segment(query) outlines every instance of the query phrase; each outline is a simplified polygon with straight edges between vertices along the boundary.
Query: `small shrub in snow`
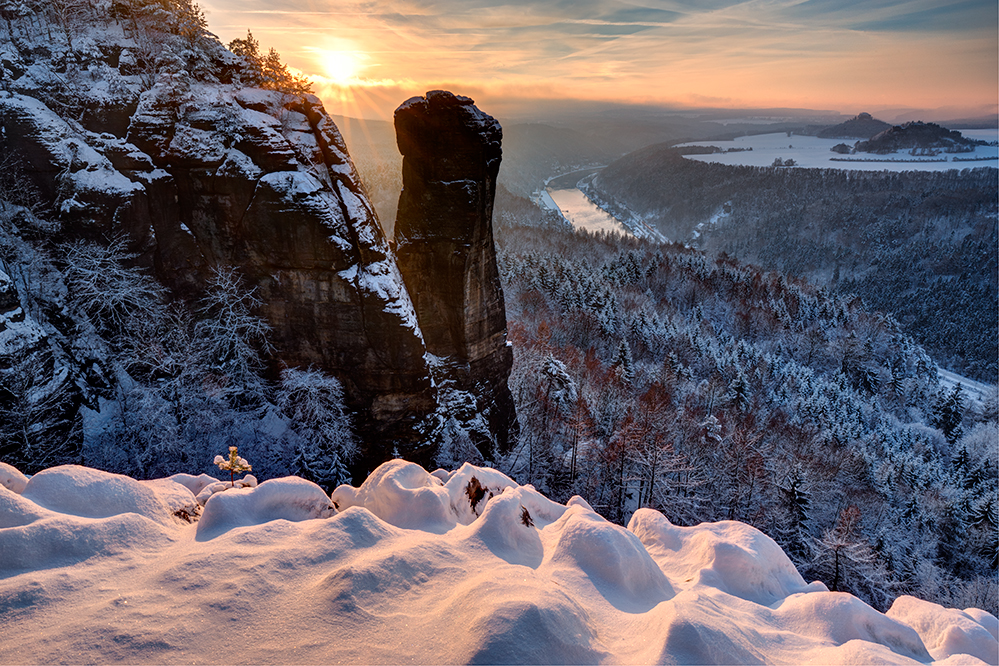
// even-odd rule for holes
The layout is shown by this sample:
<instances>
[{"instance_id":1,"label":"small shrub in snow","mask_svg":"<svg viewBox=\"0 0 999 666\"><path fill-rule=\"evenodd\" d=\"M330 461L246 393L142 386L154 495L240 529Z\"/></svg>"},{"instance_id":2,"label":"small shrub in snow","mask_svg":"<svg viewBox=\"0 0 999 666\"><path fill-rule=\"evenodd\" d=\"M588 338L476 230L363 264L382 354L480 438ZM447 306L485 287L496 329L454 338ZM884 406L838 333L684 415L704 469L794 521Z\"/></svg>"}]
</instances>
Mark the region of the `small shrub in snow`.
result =
<instances>
[{"instance_id":1,"label":"small shrub in snow","mask_svg":"<svg viewBox=\"0 0 999 666\"><path fill-rule=\"evenodd\" d=\"M229 446L229 458L227 459L220 455L217 455L214 460L214 464L218 465L221 470L230 471L230 485L234 485L234 475L238 472L252 471L252 468L246 460L238 455L237 446Z\"/></svg>"}]
</instances>

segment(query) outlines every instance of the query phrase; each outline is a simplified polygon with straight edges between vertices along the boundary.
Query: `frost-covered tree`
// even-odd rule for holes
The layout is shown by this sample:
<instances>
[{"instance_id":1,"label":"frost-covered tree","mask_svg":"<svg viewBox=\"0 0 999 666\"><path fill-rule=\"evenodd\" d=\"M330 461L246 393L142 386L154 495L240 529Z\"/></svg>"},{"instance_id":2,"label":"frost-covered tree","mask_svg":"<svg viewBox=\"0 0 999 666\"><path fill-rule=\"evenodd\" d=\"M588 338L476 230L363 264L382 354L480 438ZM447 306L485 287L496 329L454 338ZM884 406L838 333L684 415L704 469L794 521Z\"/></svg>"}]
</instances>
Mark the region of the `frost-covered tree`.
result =
<instances>
[{"instance_id":1,"label":"frost-covered tree","mask_svg":"<svg viewBox=\"0 0 999 666\"><path fill-rule=\"evenodd\" d=\"M633 382L635 373L633 360L630 346L626 340L622 339L618 346L612 365L617 371L621 379L625 384L629 385Z\"/></svg>"},{"instance_id":2,"label":"frost-covered tree","mask_svg":"<svg viewBox=\"0 0 999 666\"><path fill-rule=\"evenodd\" d=\"M805 483L803 467L799 463L794 465L786 480L778 488L779 499L783 514L778 525L780 540L789 556L799 567L805 564L811 559L811 548L809 533L810 514L812 509L812 494Z\"/></svg>"},{"instance_id":3,"label":"frost-covered tree","mask_svg":"<svg viewBox=\"0 0 999 666\"><path fill-rule=\"evenodd\" d=\"M216 390L235 406L252 406L260 404L265 398L266 388L259 374L262 367L261 353L269 349L268 336L270 329L265 320L253 313L262 304L251 289L245 288L235 269L230 267L215 268L200 304L200 319L194 328L198 342L206 351L208 369L212 374L211 380Z\"/></svg>"},{"instance_id":4,"label":"frost-covered tree","mask_svg":"<svg viewBox=\"0 0 999 666\"><path fill-rule=\"evenodd\" d=\"M841 511L834 527L826 531L814 542L816 554L810 569L816 575L820 576L832 591L846 591L872 600L877 607L887 607L892 599L895 583L884 567L879 556L861 533L862 513L856 505L850 505Z\"/></svg>"},{"instance_id":5,"label":"frost-covered tree","mask_svg":"<svg viewBox=\"0 0 999 666\"><path fill-rule=\"evenodd\" d=\"M962 435L962 421L964 410L964 402L963 387L958 382L952 390L941 395L934 407L932 424L940 430L950 444L954 444Z\"/></svg>"},{"instance_id":6,"label":"frost-covered tree","mask_svg":"<svg viewBox=\"0 0 999 666\"><path fill-rule=\"evenodd\" d=\"M0 459L30 473L55 465L79 462L79 421L75 407L79 400L79 391L66 367L52 373L52 361L41 351L19 350L12 355L0 356Z\"/></svg>"},{"instance_id":7,"label":"frost-covered tree","mask_svg":"<svg viewBox=\"0 0 999 666\"><path fill-rule=\"evenodd\" d=\"M125 238L116 238L106 245L90 242L80 241L66 245L63 252L66 265L66 282L73 296L73 302L105 331L111 333L130 332L147 325L159 315L166 291L159 283L140 268L129 265L136 256L127 251Z\"/></svg>"},{"instance_id":8,"label":"frost-covered tree","mask_svg":"<svg viewBox=\"0 0 999 666\"><path fill-rule=\"evenodd\" d=\"M342 385L337 379L312 368L306 370L287 368L281 373L281 382L277 395L277 406L289 420L292 427L302 440L296 451L295 462L299 475L318 484L329 492L339 485L352 480L347 467L357 455L357 446L352 434L351 417L344 404Z\"/></svg>"}]
</instances>

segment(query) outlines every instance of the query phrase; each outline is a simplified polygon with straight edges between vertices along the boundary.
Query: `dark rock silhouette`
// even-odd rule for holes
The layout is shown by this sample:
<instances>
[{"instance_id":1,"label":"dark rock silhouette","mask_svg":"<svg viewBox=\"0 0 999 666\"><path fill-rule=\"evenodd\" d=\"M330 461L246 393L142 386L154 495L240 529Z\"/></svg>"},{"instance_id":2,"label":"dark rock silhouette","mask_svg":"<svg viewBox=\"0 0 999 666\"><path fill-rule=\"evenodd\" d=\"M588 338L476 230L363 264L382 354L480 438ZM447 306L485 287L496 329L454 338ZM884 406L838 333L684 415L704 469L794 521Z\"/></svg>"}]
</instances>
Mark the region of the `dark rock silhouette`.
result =
<instances>
[{"instance_id":1,"label":"dark rock silhouette","mask_svg":"<svg viewBox=\"0 0 999 666\"><path fill-rule=\"evenodd\" d=\"M432 91L403 103L394 113L398 144L403 157L403 190L400 197L395 232L399 266L413 299L428 351L443 361L446 373L457 389L472 392L485 412L501 451L508 445L508 434L515 425L513 401L506 383L512 363L512 349L507 345L505 308L493 241L492 216L497 174L500 167L502 130L497 120L479 110L470 99L443 91Z\"/></svg>"},{"instance_id":2,"label":"dark rock silhouette","mask_svg":"<svg viewBox=\"0 0 999 666\"><path fill-rule=\"evenodd\" d=\"M818 132L817 136L821 138L864 139L869 139L879 133L891 127L891 125L883 121L874 118L867 112L859 114L853 118L837 125L825 128Z\"/></svg>"},{"instance_id":3,"label":"dark rock silhouette","mask_svg":"<svg viewBox=\"0 0 999 666\"><path fill-rule=\"evenodd\" d=\"M947 152L970 152L974 150L975 141L965 138L960 132L946 129L937 124L914 121L890 127L874 136L868 141L857 142L856 151L863 152L884 154L902 150L917 150L930 151L937 149Z\"/></svg>"}]
</instances>

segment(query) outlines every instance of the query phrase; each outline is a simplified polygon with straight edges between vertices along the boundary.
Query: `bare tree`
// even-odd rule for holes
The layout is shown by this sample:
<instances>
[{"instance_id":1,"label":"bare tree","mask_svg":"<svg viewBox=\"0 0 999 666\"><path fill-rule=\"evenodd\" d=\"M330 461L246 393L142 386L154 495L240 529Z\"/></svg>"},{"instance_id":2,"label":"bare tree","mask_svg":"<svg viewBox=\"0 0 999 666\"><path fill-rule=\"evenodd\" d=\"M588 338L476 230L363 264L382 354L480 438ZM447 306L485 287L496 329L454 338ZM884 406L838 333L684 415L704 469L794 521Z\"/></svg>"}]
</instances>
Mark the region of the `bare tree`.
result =
<instances>
[{"instance_id":1,"label":"bare tree","mask_svg":"<svg viewBox=\"0 0 999 666\"><path fill-rule=\"evenodd\" d=\"M80 425L76 408L78 395L67 367L54 369L43 357L45 352L22 350L3 360L0 371L0 458L29 474L54 465L79 462Z\"/></svg>"},{"instance_id":2,"label":"bare tree","mask_svg":"<svg viewBox=\"0 0 999 666\"><path fill-rule=\"evenodd\" d=\"M250 406L260 404L265 396L265 387L258 373L262 367L261 353L269 351L268 337L270 328L264 319L252 313L262 304L252 290L244 287L234 267L215 268L199 311L203 318L196 325L195 332L199 344L203 345L206 352L209 371L213 374L216 388L234 404Z\"/></svg>"},{"instance_id":3,"label":"bare tree","mask_svg":"<svg viewBox=\"0 0 999 666\"><path fill-rule=\"evenodd\" d=\"M127 252L125 239L119 238L111 241L107 246L89 242L76 242L65 246L64 253L67 264L66 280L75 302L95 323L106 331L125 332L145 324L160 313L166 290L142 269L126 265L135 255Z\"/></svg>"}]
</instances>

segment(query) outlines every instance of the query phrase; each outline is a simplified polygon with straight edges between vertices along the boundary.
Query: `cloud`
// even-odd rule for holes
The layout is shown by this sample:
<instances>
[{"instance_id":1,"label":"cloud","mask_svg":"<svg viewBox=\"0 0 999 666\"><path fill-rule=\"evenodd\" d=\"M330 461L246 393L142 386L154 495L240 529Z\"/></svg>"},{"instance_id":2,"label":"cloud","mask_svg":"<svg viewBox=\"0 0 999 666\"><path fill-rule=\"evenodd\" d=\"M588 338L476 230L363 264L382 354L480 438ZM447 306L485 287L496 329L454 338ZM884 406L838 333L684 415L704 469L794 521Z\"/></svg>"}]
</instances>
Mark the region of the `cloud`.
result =
<instances>
[{"instance_id":1,"label":"cloud","mask_svg":"<svg viewBox=\"0 0 999 666\"><path fill-rule=\"evenodd\" d=\"M460 87L491 91L505 88L543 90L552 95L580 99L666 101L729 99L734 104L837 107L864 99L898 105L984 104L997 96L998 9L994 0L966 0L954 3L933 0L403 0L206 0L211 28L226 41L252 28L264 47L275 46L292 66L318 74L315 51L342 50L364 54L361 76L369 93L377 88L401 92L412 81L418 95L432 82L448 82Z\"/></svg>"}]
</instances>

